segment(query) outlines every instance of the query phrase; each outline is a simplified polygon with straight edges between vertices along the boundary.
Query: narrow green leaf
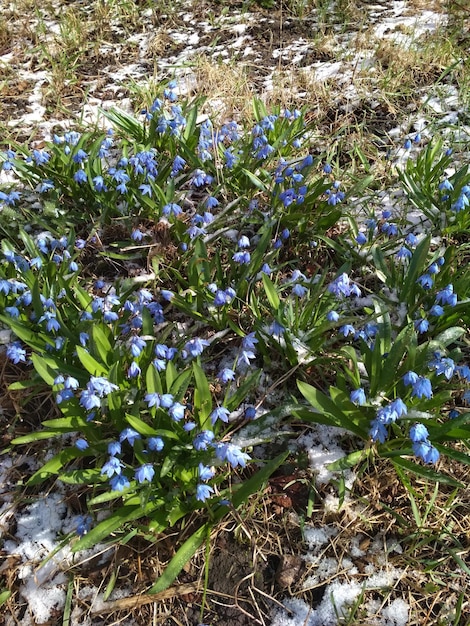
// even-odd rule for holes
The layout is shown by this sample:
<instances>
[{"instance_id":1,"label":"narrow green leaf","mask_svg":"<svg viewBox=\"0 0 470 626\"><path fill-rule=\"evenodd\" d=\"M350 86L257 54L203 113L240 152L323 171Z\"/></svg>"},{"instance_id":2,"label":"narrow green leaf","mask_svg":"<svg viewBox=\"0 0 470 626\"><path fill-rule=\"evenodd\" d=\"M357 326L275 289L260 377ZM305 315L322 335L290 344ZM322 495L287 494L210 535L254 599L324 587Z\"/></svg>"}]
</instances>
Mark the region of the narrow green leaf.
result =
<instances>
[{"instance_id":1,"label":"narrow green leaf","mask_svg":"<svg viewBox=\"0 0 470 626\"><path fill-rule=\"evenodd\" d=\"M254 493L258 493L269 478L284 462L289 455L289 451L285 451L267 463L250 478L243 483L240 488L236 490L231 499L234 507L237 508L247 501L250 496ZM219 515L219 520L223 515L222 511Z\"/></svg>"},{"instance_id":2,"label":"narrow green leaf","mask_svg":"<svg viewBox=\"0 0 470 626\"><path fill-rule=\"evenodd\" d=\"M133 505L127 504L119 508L117 511L94 527L73 546L72 551L75 552L91 548L99 542L103 540L109 540L111 534L128 522L137 520L148 515L157 509L163 504L160 500L156 502L148 502L143 507L140 503Z\"/></svg>"},{"instance_id":3,"label":"narrow green leaf","mask_svg":"<svg viewBox=\"0 0 470 626\"><path fill-rule=\"evenodd\" d=\"M276 312L278 311L280 304L280 299L278 295L275 287L272 281L267 275L263 273L262 280L266 295L272 308Z\"/></svg>"},{"instance_id":4,"label":"narrow green leaf","mask_svg":"<svg viewBox=\"0 0 470 626\"><path fill-rule=\"evenodd\" d=\"M369 455L369 449L365 449L363 450L359 450L349 454L341 458L334 462L327 465L328 471L340 471L351 468L356 466L364 459Z\"/></svg>"},{"instance_id":5,"label":"narrow green leaf","mask_svg":"<svg viewBox=\"0 0 470 626\"><path fill-rule=\"evenodd\" d=\"M65 464L76 458L84 456L84 454L77 448L68 448L63 450L57 454L32 475L27 482L28 486L36 485L53 475L57 475Z\"/></svg>"},{"instance_id":6,"label":"narrow green leaf","mask_svg":"<svg viewBox=\"0 0 470 626\"><path fill-rule=\"evenodd\" d=\"M0 319L7 328L11 328L15 335L31 348L41 353L45 352L47 343L53 347L54 342L40 333L36 333L30 330L28 326L24 325L20 322L14 320L10 317L0 315Z\"/></svg>"},{"instance_id":7,"label":"narrow green leaf","mask_svg":"<svg viewBox=\"0 0 470 626\"><path fill-rule=\"evenodd\" d=\"M212 410L212 396L210 390L208 381L204 372L200 365L195 362L193 364L193 369L195 381L194 400L194 404L197 414L200 428L203 429L208 425L206 423Z\"/></svg>"},{"instance_id":8,"label":"narrow green leaf","mask_svg":"<svg viewBox=\"0 0 470 626\"><path fill-rule=\"evenodd\" d=\"M149 365L146 372L146 385L148 393L157 393L162 394L162 385L160 377L158 372L153 365Z\"/></svg>"},{"instance_id":9,"label":"narrow green leaf","mask_svg":"<svg viewBox=\"0 0 470 626\"><path fill-rule=\"evenodd\" d=\"M80 361L87 371L93 376L98 377L102 376L105 377L108 372L107 368L100 363L85 350L82 346L77 346L76 349L77 355Z\"/></svg>"},{"instance_id":10,"label":"narrow green leaf","mask_svg":"<svg viewBox=\"0 0 470 626\"><path fill-rule=\"evenodd\" d=\"M75 485L90 485L99 483L103 483L107 480L106 477L101 475L100 469L86 469L84 470L70 470L61 472L59 478L63 483Z\"/></svg>"},{"instance_id":11,"label":"narrow green leaf","mask_svg":"<svg viewBox=\"0 0 470 626\"><path fill-rule=\"evenodd\" d=\"M403 457L396 457L392 459L393 464L403 468L427 479L433 482L438 482L461 488L465 486L462 483L447 475L432 469L402 458Z\"/></svg>"},{"instance_id":12,"label":"narrow green leaf","mask_svg":"<svg viewBox=\"0 0 470 626\"><path fill-rule=\"evenodd\" d=\"M300 391L305 398L319 413L318 420L314 412L310 413L310 421L324 423L349 430L354 433L363 438L367 435L364 429L360 427L350 420L344 412L339 409L333 401L320 391L307 383L298 380L297 384ZM295 412L304 419L308 416L305 411L300 412Z\"/></svg>"},{"instance_id":13,"label":"narrow green leaf","mask_svg":"<svg viewBox=\"0 0 470 626\"><path fill-rule=\"evenodd\" d=\"M265 184L261 179L247 169L242 167L241 170L246 177L252 182L255 187L263 191L267 191L267 188Z\"/></svg>"},{"instance_id":14,"label":"narrow green leaf","mask_svg":"<svg viewBox=\"0 0 470 626\"><path fill-rule=\"evenodd\" d=\"M204 524L188 539L182 545L173 557L162 575L158 580L151 588L148 593L154 594L165 590L172 584L187 562L191 559L202 544L210 531L210 524Z\"/></svg>"},{"instance_id":15,"label":"narrow green leaf","mask_svg":"<svg viewBox=\"0 0 470 626\"><path fill-rule=\"evenodd\" d=\"M426 266L427 258L431 237L427 236L419 243L413 254L401 291L402 296L406 301L411 303L413 300L413 295L416 290L416 282L419 276L423 273Z\"/></svg>"},{"instance_id":16,"label":"narrow green leaf","mask_svg":"<svg viewBox=\"0 0 470 626\"><path fill-rule=\"evenodd\" d=\"M44 382L51 386L53 385L53 380L58 376L58 371L52 368L45 358L42 357L35 353L32 353L31 358L35 369Z\"/></svg>"},{"instance_id":17,"label":"narrow green leaf","mask_svg":"<svg viewBox=\"0 0 470 626\"><path fill-rule=\"evenodd\" d=\"M109 328L101 324L93 325L91 341L103 363L111 365L110 359L113 360L113 349L109 337Z\"/></svg>"},{"instance_id":18,"label":"narrow green leaf","mask_svg":"<svg viewBox=\"0 0 470 626\"><path fill-rule=\"evenodd\" d=\"M0 593L0 607L5 604L10 597L11 595L11 591L6 590L1 592Z\"/></svg>"},{"instance_id":19,"label":"narrow green leaf","mask_svg":"<svg viewBox=\"0 0 470 626\"><path fill-rule=\"evenodd\" d=\"M394 382L400 364L407 350L411 343L411 339L415 334L414 325L411 323L401 330L394 342L387 356L383 362L377 387L385 392L387 392Z\"/></svg>"}]
</instances>

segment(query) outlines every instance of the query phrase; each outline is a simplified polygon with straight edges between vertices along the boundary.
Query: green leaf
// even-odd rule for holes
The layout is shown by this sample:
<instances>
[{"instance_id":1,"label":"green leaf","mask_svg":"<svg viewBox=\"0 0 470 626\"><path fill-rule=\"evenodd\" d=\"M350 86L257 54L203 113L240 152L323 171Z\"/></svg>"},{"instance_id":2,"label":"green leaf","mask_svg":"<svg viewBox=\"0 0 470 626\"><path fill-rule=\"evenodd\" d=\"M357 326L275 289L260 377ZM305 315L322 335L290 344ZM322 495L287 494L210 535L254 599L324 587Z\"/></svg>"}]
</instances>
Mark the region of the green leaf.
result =
<instances>
[{"instance_id":1,"label":"green leaf","mask_svg":"<svg viewBox=\"0 0 470 626\"><path fill-rule=\"evenodd\" d=\"M14 438L11 442L12 445L21 445L37 441L45 440L46 439L50 439L60 434L56 432L43 430L44 431L40 431L31 433Z\"/></svg>"},{"instance_id":2,"label":"green leaf","mask_svg":"<svg viewBox=\"0 0 470 626\"><path fill-rule=\"evenodd\" d=\"M181 571L184 566L195 553L209 533L212 525L208 523L200 527L179 549L168 565L164 573L150 590L149 593L158 593L168 588L173 582ZM232 505L237 508L248 499L251 494L258 492L272 474L285 460L290 452L284 452L277 457L269 462L261 469L249 479L233 494L232 501ZM226 506L220 506L216 512L214 521L218 521L225 515L228 510Z\"/></svg>"},{"instance_id":3,"label":"green leaf","mask_svg":"<svg viewBox=\"0 0 470 626\"><path fill-rule=\"evenodd\" d=\"M272 281L267 275L263 273L262 278L263 285L269 302L274 311L277 312L279 308L280 304L280 299L278 295L275 287Z\"/></svg>"},{"instance_id":4,"label":"green leaf","mask_svg":"<svg viewBox=\"0 0 470 626\"><path fill-rule=\"evenodd\" d=\"M356 466L363 460L369 456L371 448L367 448L369 449L359 450L351 453L341 458L334 462L328 464L326 468L330 471L340 471L351 468Z\"/></svg>"},{"instance_id":5,"label":"green leaf","mask_svg":"<svg viewBox=\"0 0 470 626\"><path fill-rule=\"evenodd\" d=\"M418 464L400 457L396 457L392 459L392 463L396 466L398 466L416 474L432 482L438 482L461 488L465 486L462 483L447 475L427 467Z\"/></svg>"},{"instance_id":6,"label":"green leaf","mask_svg":"<svg viewBox=\"0 0 470 626\"><path fill-rule=\"evenodd\" d=\"M235 410L247 396L250 390L256 386L261 374L261 370L258 370L246 377L246 378L233 394L228 398L224 402L224 406L231 412Z\"/></svg>"},{"instance_id":7,"label":"green leaf","mask_svg":"<svg viewBox=\"0 0 470 626\"><path fill-rule=\"evenodd\" d=\"M320 391L307 383L298 380L297 384L300 391L305 398L318 412L318 417L316 412L295 411L303 419L308 419L313 422L324 423L349 430L362 438L367 438L367 430L357 425L351 420L347 416L333 401Z\"/></svg>"},{"instance_id":8,"label":"green leaf","mask_svg":"<svg viewBox=\"0 0 470 626\"><path fill-rule=\"evenodd\" d=\"M194 398L194 404L197 414L200 428L203 429L207 427L207 422L212 409L212 398L208 382L204 372L199 364L195 362L193 364L193 369L195 381Z\"/></svg>"},{"instance_id":9,"label":"green leaf","mask_svg":"<svg viewBox=\"0 0 470 626\"><path fill-rule=\"evenodd\" d=\"M169 391L179 402L184 396L189 384L189 382L193 374L193 371L190 367L179 374L173 382Z\"/></svg>"},{"instance_id":10,"label":"green leaf","mask_svg":"<svg viewBox=\"0 0 470 626\"><path fill-rule=\"evenodd\" d=\"M148 393L156 393L163 394L161 380L158 372L155 367L151 364L147 369L146 374L146 385Z\"/></svg>"},{"instance_id":11,"label":"green leaf","mask_svg":"<svg viewBox=\"0 0 470 626\"><path fill-rule=\"evenodd\" d=\"M41 353L45 351L47 343L53 347L54 342L40 333L34 332L20 322L14 320L10 317L0 315L0 319L7 328L11 328L15 335L30 347L35 350Z\"/></svg>"},{"instance_id":12,"label":"green leaf","mask_svg":"<svg viewBox=\"0 0 470 626\"><path fill-rule=\"evenodd\" d=\"M466 454L455 449L451 447L442 445L432 440L432 444L434 445L441 455L444 455L466 465L470 465L470 455ZM470 438L470 433L467 433L467 438Z\"/></svg>"},{"instance_id":13,"label":"green leaf","mask_svg":"<svg viewBox=\"0 0 470 626\"><path fill-rule=\"evenodd\" d=\"M149 502L143 506L140 502L136 504L127 504L121 507L110 516L93 528L76 543L72 548L72 552L88 549L92 547L102 540L109 539L111 534L128 522L147 516L162 506L162 500Z\"/></svg>"},{"instance_id":14,"label":"green leaf","mask_svg":"<svg viewBox=\"0 0 470 626\"><path fill-rule=\"evenodd\" d=\"M61 472L60 476L60 480L66 484L81 485L90 485L104 482L107 480L105 476L101 476L100 469L86 469L84 470L72 470Z\"/></svg>"},{"instance_id":15,"label":"green leaf","mask_svg":"<svg viewBox=\"0 0 470 626\"><path fill-rule=\"evenodd\" d=\"M431 237L427 236L419 243L413 254L403 285L401 289L402 299L406 300L409 304L414 304L414 295L416 291L416 282L419 276L423 273L426 266Z\"/></svg>"},{"instance_id":16,"label":"green leaf","mask_svg":"<svg viewBox=\"0 0 470 626\"><path fill-rule=\"evenodd\" d=\"M113 349L109 339L110 332L108 327L100 324L94 324L92 330L91 342L98 353L103 363L111 365L114 358Z\"/></svg>"},{"instance_id":17,"label":"green leaf","mask_svg":"<svg viewBox=\"0 0 470 626\"><path fill-rule=\"evenodd\" d=\"M263 486L268 480L271 475L281 466L289 455L289 451L285 451L267 463L250 478L243 483L240 488L236 490L231 499L232 505L237 508L247 501L252 494L260 492ZM221 518L223 514L219 514L219 519Z\"/></svg>"},{"instance_id":18,"label":"green leaf","mask_svg":"<svg viewBox=\"0 0 470 626\"><path fill-rule=\"evenodd\" d=\"M45 358L42 357L35 353L32 353L31 358L35 369L44 382L51 386L53 385L53 380L58 376L58 371L52 368Z\"/></svg>"},{"instance_id":19,"label":"green leaf","mask_svg":"<svg viewBox=\"0 0 470 626\"><path fill-rule=\"evenodd\" d=\"M399 366L407 350L411 343L411 339L415 336L415 332L414 325L411 323L402 329L396 338L386 358L384 359L380 374L377 388L385 392L387 392L393 384L395 380Z\"/></svg>"},{"instance_id":20,"label":"green leaf","mask_svg":"<svg viewBox=\"0 0 470 626\"><path fill-rule=\"evenodd\" d=\"M264 182L257 176L242 166L241 170L246 177L250 180L255 187L263 191L267 191L267 188Z\"/></svg>"},{"instance_id":21,"label":"green leaf","mask_svg":"<svg viewBox=\"0 0 470 626\"><path fill-rule=\"evenodd\" d=\"M32 475L27 482L28 486L36 485L53 475L57 475L65 464L76 458L86 456L77 448L68 448L63 450L57 454Z\"/></svg>"},{"instance_id":22,"label":"green leaf","mask_svg":"<svg viewBox=\"0 0 470 626\"><path fill-rule=\"evenodd\" d=\"M132 428L133 428L140 434L147 437L153 437L157 435L157 430L153 428L139 418L130 414L126 414L126 420Z\"/></svg>"},{"instance_id":23,"label":"green leaf","mask_svg":"<svg viewBox=\"0 0 470 626\"><path fill-rule=\"evenodd\" d=\"M0 607L5 604L10 597L11 595L11 591L6 590L1 592L0 593Z\"/></svg>"},{"instance_id":24,"label":"green leaf","mask_svg":"<svg viewBox=\"0 0 470 626\"><path fill-rule=\"evenodd\" d=\"M150 589L148 593L153 594L163 591L171 585L186 564L193 556L209 534L211 526L208 522L202 526L188 539L181 546L173 557L163 573L155 584Z\"/></svg>"},{"instance_id":25,"label":"green leaf","mask_svg":"<svg viewBox=\"0 0 470 626\"><path fill-rule=\"evenodd\" d=\"M455 326L457 327L452 327L445 330L434 338L433 342L434 341L440 344L444 347L446 347L455 342L459 340L467 331L463 328L459 327Z\"/></svg>"},{"instance_id":26,"label":"green leaf","mask_svg":"<svg viewBox=\"0 0 470 626\"><path fill-rule=\"evenodd\" d=\"M105 377L109 371L104 366L95 359L81 346L76 346L77 355L80 361L85 368L92 376L99 377Z\"/></svg>"}]
</instances>

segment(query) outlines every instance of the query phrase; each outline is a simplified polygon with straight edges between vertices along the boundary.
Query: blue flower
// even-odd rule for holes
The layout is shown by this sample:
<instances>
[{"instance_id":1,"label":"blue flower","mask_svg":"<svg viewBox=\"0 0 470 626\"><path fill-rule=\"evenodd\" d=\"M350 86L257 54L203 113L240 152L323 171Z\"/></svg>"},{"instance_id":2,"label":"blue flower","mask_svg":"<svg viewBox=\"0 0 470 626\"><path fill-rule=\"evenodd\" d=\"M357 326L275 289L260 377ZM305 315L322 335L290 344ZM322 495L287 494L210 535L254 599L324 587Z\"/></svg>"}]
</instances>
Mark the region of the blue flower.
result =
<instances>
[{"instance_id":1,"label":"blue flower","mask_svg":"<svg viewBox=\"0 0 470 626\"><path fill-rule=\"evenodd\" d=\"M232 257L232 258L236 263L243 264L249 264L251 259L250 253L246 251L237 251Z\"/></svg>"},{"instance_id":2,"label":"blue flower","mask_svg":"<svg viewBox=\"0 0 470 626\"><path fill-rule=\"evenodd\" d=\"M175 295L173 291L162 289L160 292L161 295L163 299L169 302L171 302Z\"/></svg>"},{"instance_id":3,"label":"blue flower","mask_svg":"<svg viewBox=\"0 0 470 626\"><path fill-rule=\"evenodd\" d=\"M292 294L300 298L303 298L308 293L308 289L304 286L298 283L297 282L292 289Z\"/></svg>"},{"instance_id":4,"label":"blue flower","mask_svg":"<svg viewBox=\"0 0 470 626\"><path fill-rule=\"evenodd\" d=\"M76 440L75 445L79 450L83 451L89 447L89 446L88 442L84 439L82 438L80 438Z\"/></svg>"},{"instance_id":5,"label":"blue flower","mask_svg":"<svg viewBox=\"0 0 470 626\"><path fill-rule=\"evenodd\" d=\"M248 334L242 339L242 346L244 350L255 350L256 348L255 344L257 344L258 340L254 332L252 332Z\"/></svg>"},{"instance_id":6,"label":"blue flower","mask_svg":"<svg viewBox=\"0 0 470 626\"><path fill-rule=\"evenodd\" d=\"M214 476L215 472L213 468L206 466L202 463L200 462L198 466L198 472L200 480L205 481L209 480Z\"/></svg>"},{"instance_id":7,"label":"blue flower","mask_svg":"<svg viewBox=\"0 0 470 626\"><path fill-rule=\"evenodd\" d=\"M111 456L106 464L102 467L101 471L101 475L106 474L109 479L114 475L119 475L122 471L122 467L124 467L123 463L119 459L114 456Z\"/></svg>"},{"instance_id":8,"label":"blue flower","mask_svg":"<svg viewBox=\"0 0 470 626\"><path fill-rule=\"evenodd\" d=\"M95 189L98 193L107 191L107 187L104 181L102 176L98 175L92 179L93 184Z\"/></svg>"},{"instance_id":9,"label":"blue flower","mask_svg":"<svg viewBox=\"0 0 470 626\"><path fill-rule=\"evenodd\" d=\"M416 397L420 399L424 398L428 399L432 397L433 394L430 380L422 376L419 376L417 381L412 385L412 397Z\"/></svg>"},{"instance_id":10,"label":"blue flower","mask_svg":"<svg viewBox=\"0 0 470 626\"><path fill-rule=\"evenodd\" d=\"M350 324L345 324L339 328L339 332L345 337L349 336L350 335L354 335L356 331L355 331L354 327Z\"/></svg>"},{"instance_id":11,"label":"blue flower","mask_svg":"<svg viewBox=\"0 0 470 626\"><path fill-rule=\"evenodd\" d=\"M183 169L186 164L186 161L181 157L177 155L174 159L173 161L171 174L173 178L178 172L179 172Z\"/></svg>"},{"instance_id":12,"label":"blue flower","mask_svg":"<svg viewBox=\"0 0 470 626\"><path fill-rule=\"evenodd\" d=\"M136 440L141 438L141 435L135 430L131 428L126 428L120 433L119 440L121 443L125 440L127 440L131 446L133 446Z\"/></svg>"},{"instance_id":13,"label":"blue flower","mask_svg":"<svg viewBox=\"0 0 470 626\"><path fill-rule=\"evenodd\" d=\"M128 480L123 474L121 474L114 476L110 481L110 485L113 491L122 491L128 487L130 486L130 484Z\"/></svg>"},{"instance_id":14,"label":"blue flower","mask_svg":"<svg viewBox=\"0 0 470 626\"><path fill-rule=\"evenodd\" d=\"M165 393L160 396L160 403L163 409L164 408L170 408L174 403L174 397L173 395L169 393Z\"/></svg>"},{"instance_id":15,"label":"blue flower","mask_svg":"<svg viewBox=\"0 0 470 626\"><path fill-rule=\"evenodd\" d=\"M435 297L436 303L444 305L448 304L453 307L457 304L457 295L453 293L453 285L449 284L442 290L437 293Z\"/></svg>"},{"instance_id":16,"label":"blue flower","mask_svg":"<svg viewBox=\"0 0 470 626\"><path fill-rule=\"evenodd\" d=\"M137 336L133 336L130 341L130 351L133 357L136 358L141 355L142 350L147 346L146 341L141 338Z\"/></svg>"},{"instance_id":17,"label":"blue flower","mask_svg":"<svg viewBox=\"0 0 470 626\"><path fill-rule=\"evenodd\" d=\"M85 535L90 530L92 522L92 518L89 516L79 516L77 519L77 524L76 531L79 537L81 537Z\"/></svg>"},{"instance_id":18,"label":"blue flower","mask_svg":"<svg viewBox=\"0 0 470 626\"><path fill-rule=\"evenodd\" d=\"M426 441L421 441L413 442L412 446L414 454L425 462L427 463L434 464L439 460L439 452L429 441L425 440Z\"/></svg>"},{"instance_id":19,"label":"blue flower","mask_svg":"<svg viewBox=\"0 0 470 626\"><path fill-rule=\"evenodd\" d=\"M371 421L371 426L369 430L369 434L373 441L378 441L383 444L387 440L388 432L386 426L382 422L377 419Z\"/></svg>"},{"instance_id":20,"label":"blue flower","mask_svg":"<svg viewBox=\"0 0 470 626\"><path fill-rule=\"evenodd\" d=\"M208 447L212 442L214 438L214 433L208 430L204 430L195 437L193 441L193 445L196 451L202 451L207 450Z\"/></svg>"},{"instance_id":21,"label":"blue flower","mask_svg":"<svg viewBox=\"0 0 470 626\"><path fill-rule=\"evenodd\" d=\"M57 403L58 404L62 404L61 403L74 397L74 392L70 389L61 389L61 390L57 392L55 399Z\"/></svg>"},{"instance_id":22,"label":"blue flower","mask_svg":"<svg viewBox=\"0 0 470 626\"><path fill-rule=\"evenodd\" d=\"M399 259L408 259L412 257L412 253L406 246L402 246L398 251L395 256Z\"/></svg>"},{"instance_id":23,"label":"blue flower","mask_svg":"<svg viewBox=\"0 0 470 626\"><path fill-rule=\"evenodd\" d=\"M146 480L149 482L151 482L155 474L154 468L152 464L144 464L135 470L135 477L138 482L142 483Z\"/></svg>"},{"instance_id":24,"label":"blue flower","mask_svg":"<svg viewBox=\"0 0 470 626\"><path fill-rule=\"evenodd\" d=\"M424 289L427 290L431 289L434 283L432 276L432 275L425 273L418 278L416 282Z\"/></svg>"},{"instance_id":25,"label":"blue flower","mask_svg":"<svg viewBox=\"0 0 470 626\"><path fill-rule=\"evenodd\" d=\"M80 149L73 155L72 159L75 163L79 164L86 160L88 157L88 155L84 150Z\"/></svg>"},{"instance_id":26,"label":"blue flower","mask_svg":"<svg viewBox=\"0 0 470 626\"><path fill-rule=\"evenodd\" d=\"M251 405L250 405L245 408L244 415L245 419L250 420L251 420L255 419L257 411L255 406Z\"/></svg>"},{"instance_id":27,"label":"blue flower","mask_svg":"<svg viewBox=\"0 0 470 626\"><path fill-rule=\"evenodd\" d=\"M176 401L168 410L168 412L170 416L173 420L177 422L184 418L185 410L185 406L177 402Z\"/></svg>"},{"instance_id":28,"label":"blue flower","mask_svg":"<svg viewBox=\"0 0 470 626\"><path fill-rule=\"evenodd\" d=\"M210 345L208 341L203 339L197 338L193 338L186 343L184 347L184 352L188 354L192 357L195 358L201 355L205 347Z\"/></svg>"},{"instance_id":29,"label":"blue flower","mask_svg":"<svg viewBox=\"0 0 470 626\"><path fill-rule=\"evenodd\" d=\"M196 499L202 502L203 502L209 498L210 498L214 491L213 487L210 487L212 486L201 483L197 485L196 492Z\"/></svg>"},{"instance_id":30,"label":"blue flower","mask_svg":"<svg viewBox=\"0 0 470 626\"><path fill-rule=\"evenodd\" d=\"M343 297L355 296L360 297L361 293L360 289L355 284L351 282L347 274L343 273L335 279L328 287L328 291L338 297Z\"/></svg>"},{"instance_id":31,"label":"blue flower","mask_svg":"<svg viewBox=\"0 0 470 626\"><path fill-rule=\"evenodd\" d=\"M107 450L111 457L113 457L121 453L121 443L118 441L113 441L108 444Z\"/></svg>"},{"instance_id":32,"label":"blue flower","mask_svg":"<svg viewBox=\"0 0 470 626\"><path fill-rule=\"evenodd\" d=\"M366 398L365 393L363 388L359 388L352 391L351 390L350 397L351 401L356 404L360 406L363 406L366 402Z\"/></svg>"},{"instance_id":33,"label":"blue flower","mask_svg":"<svg viewBox=\"0 0 470 626\"><path fill-rule=\"evenodd\" d=\"M326 316L327 320L331 322L337 322L339 319L339 315L336 311L332 310L333 311L329 311Z\"/></svg>"},{"instance_id":34,"label":"blue flower","mask_svg":"<svg viewBox=\"0 0 470 626\"><path fill-rule=\"evenodd\" d=\"M444 314L444 310L442 306L438 304L434 304L429 311L429 315L432 316L439 317L443 315Z\"/></svg>"},{"instance_id":35,"label":"blue flower","mask_svg":"<svg viewBox=\"0 0 470 626\"><path fill-rule=\"evenodd\" d=\"M429 328L429 323L427 319L423 318L420 319L416 320L415 319L414 326L415 328L419 334L422 334L426 332Z\"/></svg>"},{"instance_id":36,"label":"blue flower","mask_svg":"<svg viewBox=\"0 0 470 626\"><path fill-rule=\"evenodd\" d=\"M233 381L235 378L235 373L232 369L228 368L223 368L219 373L217 377L221 380L221 382L225 384L230 381Z\"/></svg>"},{"instance_id":37,"label":"blue flower","mask_svg":"<svg viewBox=\"0 0 470 626\"><path fill-rule=\"evenodd\" d=\"M213 426L217 421L218 420L220 420L225 423L228 423L228 418L230 414L230 411L225 407L221 406L214 409L210 415L211 421Z\"/></svg>"},{"instance_id":38,"label":"blue flower","mask_svg":"<svg viewBox=\"0 0 470 626\"><path fill-rule=\"evenodd\" d=\"M42 165L48 163L50 159L50 155L46 152L41 150L34 149L36 150L33 150L32 158L34 161L36 165Z\"/></svg>"},{"instance_id":39,"label":"blue flower","mask_svg":"<svg viewBox=\"0 0 470 626\"><path fill-rule=\"evenodd\" d=\"M99 396L101 398L108 395L112 392L119 389L118 385L114 384L109 381L104 377L95 377L91 376L89 384L91 387Z\"/></svg>"},{"instance_id":40,"label":"blue flower","mask_svg":"<svg viewBox=\"0 0 470 626\"><path fill-rule=\"evenodd\" d=\"M426 441L429 437L429 433L426 427L421 423L417 423L410 428L409 434L410 438L413 443L418 442Z\"/></svg>"},{"instance_id":41,"label":"blue flower","mask_svg":"<svg viewBox=\"0 0 470 626\"><path fill-rule=\"evenodd\" d=\"M403 381L406 387L414 384L419 380L418 374L412 371L408 371L403 377Z\"/></svg>"},{"instance_id":42,"label":"blue flower","mask_svg":"<svg viewBox=\"0 0 470 626\"><path fill-rule=\"evenodd\" d=\"M156 392L152 393L147 393L144 398L144 399L147 404L148 408L154 407L158 408L160 405L160 394Z\"/></svg>"},{"instance_id":43,"label":"blue flower","mask_svg":"<svg viewBox=\"0 0 470 626\"><path fill-rule=\"evenodd\" d=\"M74 175L73 177L74 181L80 184L87 182L87 177L86 173L83 169L79 169Z\"/></svg>"},{"instance_id":44,"label":"blue flower","mask_svg":"<svg viewBox=\"0 0 470 626\"><path fill-rule=\"evenodd\" d=\"M128 369L127 373L127 377L130 378L134 378L138 377L141 373L141 369L138 364L134 361L132 361Z\"/></svg>"},{"instance_id":45,"label":"blue flower","mask_svg":"<svg viewBox=\"0 0 470 626\"><path fill-rule=\"evenodd\" d=\"M156 451L158 452L162 450L164 446L164 442L162 438L157 436L158 437L150 437L147 441L148 449L151 451Z\"/></svg>"},{"instance_id":46,"label":"blue flower","mask_svg":"<svg viewBox=\"0 0 470 626\"><path fill-rule=\"evenodd\" d=\"M430 362L429 365L431 367L436 371L437 375L444 375L447 380L450 380L454 374L456 367L455 363L452 359L447 357L437 358Z\"/></svg>"},{"instance_id":47,"label":"blue flower","mask_svg":"<svg viewBox=\"0 0 470 626\"><path fill-rule=\"evenodd\" d=\"M407 407L405 403L399 398L396 398L395 400L391 402L390 406L392 410L393 411L397 414L398 418L403 417L401 416L407 415Z\"/></svg>"},{"instance_id":48,"label":"blue flower","mask_svg":"<svg viewBox=\"0 0 470 626\"><path fill-rule=\"evenodd\" d=\"M223 461L227 460L233 468L238 466L245 467L248 460L250 460L250 456L242 451L239 447L233 444L229 443L218 443L215 448L216 455L219 460Z\"/></svg>"},{"instance_id":49,"label":"blue flower","mask_svg":"<svg viewBox=\"0 0 470 626\"><path fill-rule=\"evenodd\" d=\"M95 393L93 389L91 389L88 384L87 389L86 389L81 392L79 402L80 406L84 407L87 411L91 411L94 408L101 408L101 401L99 397Z\"/></svg>"}]
</instances>

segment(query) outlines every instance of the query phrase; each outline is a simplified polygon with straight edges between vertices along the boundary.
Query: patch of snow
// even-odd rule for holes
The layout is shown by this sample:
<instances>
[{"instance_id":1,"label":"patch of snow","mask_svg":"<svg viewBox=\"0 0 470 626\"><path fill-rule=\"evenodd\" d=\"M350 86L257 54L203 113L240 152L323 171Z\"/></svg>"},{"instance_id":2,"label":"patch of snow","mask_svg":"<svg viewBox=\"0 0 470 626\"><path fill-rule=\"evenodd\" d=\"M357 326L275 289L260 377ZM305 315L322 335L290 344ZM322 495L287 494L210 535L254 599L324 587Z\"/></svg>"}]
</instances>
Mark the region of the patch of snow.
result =
<instances>
[{"instance_id":1,"label":"patch of snow","mask_svg":"<svg viewBox=\"0 0 470 626\"><path fill-rule=\"evenodd\" d=\"M408 624L409 616L409 606L402 598L397 598L391 602L389 606L385 607L382 611L383 622L383 626L405 626Z\"/></svg>"}]
</instances>

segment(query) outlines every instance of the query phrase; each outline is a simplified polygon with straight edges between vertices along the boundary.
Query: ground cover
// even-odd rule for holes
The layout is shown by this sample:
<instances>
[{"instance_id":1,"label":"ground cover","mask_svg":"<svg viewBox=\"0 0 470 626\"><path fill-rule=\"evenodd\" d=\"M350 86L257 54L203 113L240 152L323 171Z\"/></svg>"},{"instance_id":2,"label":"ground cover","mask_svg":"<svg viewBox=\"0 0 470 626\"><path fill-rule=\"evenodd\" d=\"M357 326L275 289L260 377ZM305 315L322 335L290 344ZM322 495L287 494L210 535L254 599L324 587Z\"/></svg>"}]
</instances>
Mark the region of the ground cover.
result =
<instances>
[{"instance_id":1,"label":"ground cover","mask_svg":"<svg viewBox=\"0 0 470 626\"><path fill-rule=\"evenodd\" d=\"M467 9L455 3L288 3L280 5L91 3L66 6L21 1L2 8L0 64L2 102L0 307L2 358L2 609L7 624L394 624L468 624L468 534L468 202Z\"/></svg>"}]
</instances>

